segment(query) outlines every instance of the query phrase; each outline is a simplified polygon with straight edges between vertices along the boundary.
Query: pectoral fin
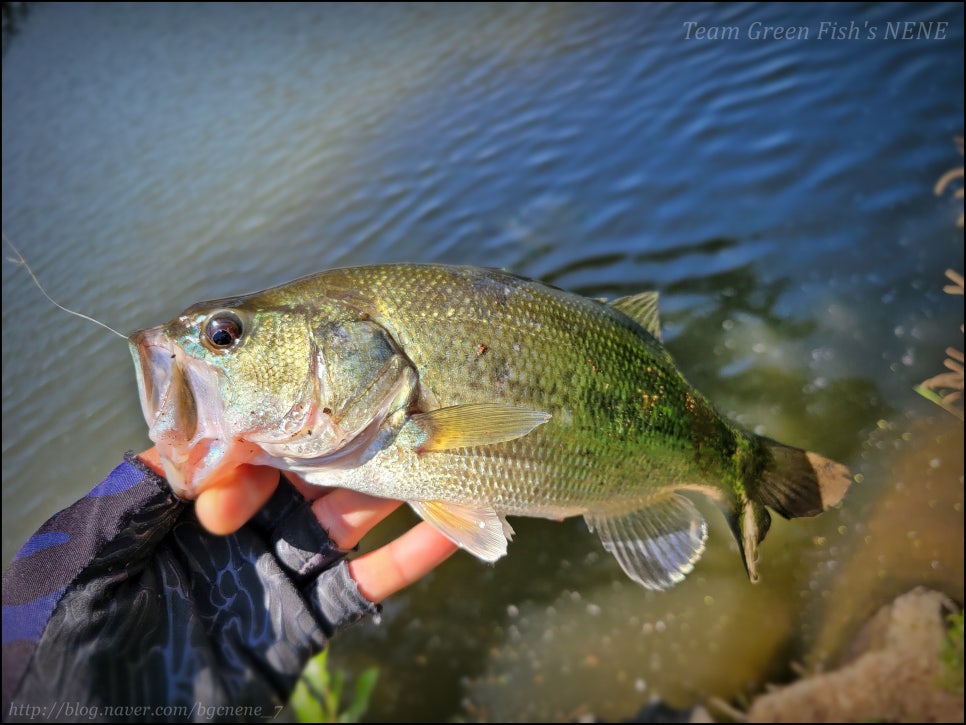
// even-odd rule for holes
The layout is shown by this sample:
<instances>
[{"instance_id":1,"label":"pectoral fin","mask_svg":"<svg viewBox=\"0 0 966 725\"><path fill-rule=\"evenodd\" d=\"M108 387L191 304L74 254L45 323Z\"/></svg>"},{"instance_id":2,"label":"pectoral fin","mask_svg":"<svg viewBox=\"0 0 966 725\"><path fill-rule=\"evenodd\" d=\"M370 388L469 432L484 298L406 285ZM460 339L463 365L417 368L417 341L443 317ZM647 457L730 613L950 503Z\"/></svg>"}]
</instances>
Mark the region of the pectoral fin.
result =
<instances>
[{"instance_id":1,"label":"pectoral fin","mask_svg":"<svg viewBox=\"0 0 966 725\"><path fill-rule=\"evenodd\" d=\"M613 554L629 577L648 589L664 590L680 582L693 567L703 551L708 528L701 514L688 499L676 493L649 503L629 513L614 515L584 514L591 531L597 531L605 548Z\"/></svg>"},{"instance_id":2,"label":"pectoral fin","mask_svg":"<svg viewBox=\"0 0 966 725\"><path fill-rule=\"evenodd\" d=\"M527 435L537 426L547 422L552 416L548 413L499 404L484 403L458 405L413 415L409 420L423 432L418 447L419 452L434 451L456 448L488 445L507 441Z\"/></svg>"},{"instance_id":3,"label":"pectoral fin","mask_svg":"<svg viewBox=\"0 0 966 725\"><path fill-rule=\"evenodd\" d=\"M410 501L410 506L425 520L430 523L456 544L484 561L493 562L506 554L508 541L512 539L513 530L505 518L490 507L453 504L439 501Z\"/></svg>"}]
</instances>

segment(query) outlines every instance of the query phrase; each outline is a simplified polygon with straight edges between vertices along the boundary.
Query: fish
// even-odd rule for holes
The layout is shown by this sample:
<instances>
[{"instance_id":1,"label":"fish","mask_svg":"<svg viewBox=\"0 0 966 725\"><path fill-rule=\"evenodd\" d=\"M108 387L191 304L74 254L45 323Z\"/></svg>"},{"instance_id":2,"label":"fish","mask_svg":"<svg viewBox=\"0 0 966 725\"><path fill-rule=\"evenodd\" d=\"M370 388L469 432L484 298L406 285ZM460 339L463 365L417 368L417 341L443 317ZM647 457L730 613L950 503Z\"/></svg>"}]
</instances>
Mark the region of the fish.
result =
<instances>
[{"instance_id":1,"label":"fish","mask_svg":"<svg viewBox=\"0 0 966 725\"><path fill-rule=\"evenodd\" d=\"M503 557L514 532L506 517L523 516L556 519L581 516L630 578L647 589L664 590L684 580L704 551L708 525L691 497L705 495L720 507L737 541L750 580L757 581L758 548L771 525L769 509L786 518L815 516L841 501L851 481L848 468L830 459L745 431L718 413L707 399L687 382L661 341L657 293L647 292L607 301L585 297L502 270L464 266L391 264L332 269L256 293L195 304L168 323L129 336L143 412L173 491L185 499L195 498L222 467L247 463L277 467L318 486L340 487L407 502L415 512L462 548L488 563Z\"/></svg>"}]
</instances>

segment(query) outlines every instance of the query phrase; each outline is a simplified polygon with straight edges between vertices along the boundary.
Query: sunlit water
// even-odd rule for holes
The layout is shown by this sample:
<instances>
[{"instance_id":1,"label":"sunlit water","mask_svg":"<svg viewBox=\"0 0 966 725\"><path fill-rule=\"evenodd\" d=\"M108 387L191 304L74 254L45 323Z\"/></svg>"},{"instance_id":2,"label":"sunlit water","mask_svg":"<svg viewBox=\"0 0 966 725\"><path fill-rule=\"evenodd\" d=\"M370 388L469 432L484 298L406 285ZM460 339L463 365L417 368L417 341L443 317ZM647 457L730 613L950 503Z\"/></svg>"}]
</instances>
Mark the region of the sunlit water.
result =
<instances>
[{"instance_id":1,"label":"sunlit water","mask_svg":"<svg viewBox=\"0 0 966 725\"><path fill-rule=\"evenodd\" d=\"M963 131L963 6L918 4L880 7L716 6L37 6L21 21L3 60L3 231L22 249L54 297L126 332L161 322L197 300L250 291L331 266L402 260L499 266L595 297L660 290L667 343L686 375L726 413L754 430L840 459L863 477L840 510L813 521L777 522L762 548L762 585L750 587L720 516L709 507L710 548L687 581L668 594L646 593L627 580L581 522L518 521L509 557L491 567L459 554L429 578L387 603L381 624L357 627L335 641L334 663L351 671L376 663L381 672L370 715L374 719L626 717L657 695L679 706L714 695L733 699L787 674L791 657L819 664L834 656L844 630L875 605L920 582L963 598L962 426L912 393L913 385L940 371L945 347L961 347L962 300L941 293L945 268L963 269L963 241L952 196L935 197L932 184L960 160L951 139ZM54 310L14 264L3 265L3 562L43 520L87 491L129 450L148 446L127 346L104 330ZM944 38L885 39L889 21L947 22ZM821 21L878 29L876 40L819 40ZM789 41L749 38L754 23L809 28L809 38ZM734 40L687 40L687 22L740 29ZM374 545L412 523L402 512L365 544Z\"/></svg>"}]
</instances>

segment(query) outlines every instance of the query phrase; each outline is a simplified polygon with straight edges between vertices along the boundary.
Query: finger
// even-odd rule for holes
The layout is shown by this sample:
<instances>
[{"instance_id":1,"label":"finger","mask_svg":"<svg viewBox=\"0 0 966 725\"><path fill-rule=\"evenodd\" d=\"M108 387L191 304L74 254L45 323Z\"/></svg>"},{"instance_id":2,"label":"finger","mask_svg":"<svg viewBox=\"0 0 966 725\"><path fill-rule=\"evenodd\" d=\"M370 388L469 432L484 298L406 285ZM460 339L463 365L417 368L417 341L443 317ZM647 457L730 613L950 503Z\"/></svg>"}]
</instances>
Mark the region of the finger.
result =
<instances>
[{"instance_id":1,"label":"finger","mask_svg":"<svg viewBox=\"0 0 966 725\"><path fill-rule=\"evenodd\" d=\"M312 508L318 520L336 546L342 550L349 550L356 546L366 533L401 505L400 501L373 497L365 494L347 489L337 489L312 502Z\"/></svg>"},{"instance_id":2,"label":"finger","mask_svg":"<svg viewBox=\"0 0 966 725\"><path fill-rule=\"evenodd\" d=\"M165 475L162 462L157 447L153 447L137 455L139 459L156 473L164 478Z\"/></svg>"},{"instance_id":3,"label":"finger","mask_svg":"<svg viewBox=\"0 0 966 725\"><path fill-rule=\"evenodd\" d=\"M332 487L313 484L309 483L298 474L292 471L282 470L281 473L289 483L293 485L300 494L310 503L323 496L337 489Z\"/></svg>"},{"instance_id":4,"label":"finger","mask_svg":"<svg viewBox=\"0 0 966 725\"><path fill-rule=\"evenodd\" d=\"M349 564L349 570L363 595L374 603L378 603L390 595L420 579L455 552L459 547L425 521L420 523L388 544L353 560Z\"/></svg>"},{"instance_id":5,"label":"finger","mask_svg":"<svg viewBox=\"0 0 966 725\"><path fill-rule=\"evenodd\" d=\"M248 521L270 498L279 481L278 471L269 467L245 465L232 470L230 477L223 478L223 483L206 489L198 496L195 506L196 515L204 527L213 534L222 535L233 533Z\"/></svg>"}]
</instances>

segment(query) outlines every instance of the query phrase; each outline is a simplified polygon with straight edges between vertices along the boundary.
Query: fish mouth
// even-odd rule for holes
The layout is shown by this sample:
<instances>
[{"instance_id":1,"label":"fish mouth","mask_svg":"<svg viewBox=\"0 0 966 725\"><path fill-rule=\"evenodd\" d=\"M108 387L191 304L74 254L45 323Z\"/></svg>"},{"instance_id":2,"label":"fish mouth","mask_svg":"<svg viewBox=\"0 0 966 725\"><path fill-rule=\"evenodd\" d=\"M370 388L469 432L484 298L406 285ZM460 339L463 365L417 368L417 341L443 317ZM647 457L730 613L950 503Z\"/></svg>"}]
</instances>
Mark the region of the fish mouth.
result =
<instances>
[{"instance_id":1,"label":"fish mouth","mask_svg":"<svg viewBox=\"0 0 966 725\"><path fill-rule=\"evenodd\" d=\"M221 409L212 410L210 406L217 398L203 392L211 389L211 380L202 379L210 376L189 366L182 350L168 339L163 326L138 331L129 337L129 345L134 360L142 412L149 427L149 437L157 446L167 479L173 491L181 498L194 498L204 489L204 479L211 473L209 462L223 457L217 454L217 448L225 439L216 421Z\"/></svg>"}]
</instances>

